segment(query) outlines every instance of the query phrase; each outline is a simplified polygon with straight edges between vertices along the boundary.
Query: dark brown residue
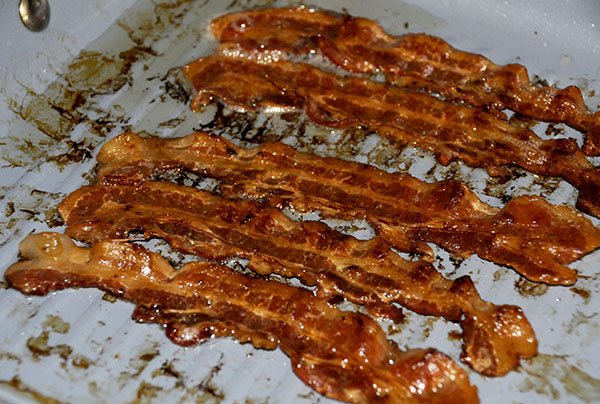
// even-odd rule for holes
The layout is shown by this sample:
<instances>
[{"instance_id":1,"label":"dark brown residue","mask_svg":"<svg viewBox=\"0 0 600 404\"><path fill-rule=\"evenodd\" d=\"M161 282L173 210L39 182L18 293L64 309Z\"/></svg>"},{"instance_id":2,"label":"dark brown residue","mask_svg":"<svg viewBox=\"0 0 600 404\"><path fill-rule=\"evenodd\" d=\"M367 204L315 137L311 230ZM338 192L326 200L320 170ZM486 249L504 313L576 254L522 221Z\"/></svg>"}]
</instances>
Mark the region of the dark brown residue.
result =
<instances>
[{"instance_id":1,"label":"dark brown residue","mask_svg":"<svg viewBox=\"0 0 600 404\"><path fill-rule=\"evenodd\" d=\"M457 269L461 266L465 259L465 258L453 253L449 253L449 258L455 269Z\"/></svg>"},{"instance_id":2,"label":"dark brown residue","mask_svg":"<svg viewBox=\"0 0 600 404\"><path fill-rule=\"evenodd\" d=\"M185 119L183 118L175 118L159 123L158 126L160 128L165 128L163 127L170 128L177 128L181 123L185 121Z\"/></svg>"},{"instance_id":3,"label":"dark brown residue","mask_svg":"<svg viewBox=\"0 0 600 404\"><path fill-rule=\"evenodd\" d=\"M43 404L61 404L61 402L44 394L22 382L19 376L15 376L10 380L4 380L0 381L0 385L8 386L16 391L25 395L34 401Z\"/></svg>"},{"instance_id":4,"label":"dark brown residue","mask_svg":"<svg viewBox=\"0 0 600 404\"><path fill-rule=\"evenodd\" d=\"M463 336L461 332L456 330L453 330L448 332L448 339L451 340L459 341L462 340Z\"/></svg>"},{"instance_id":5,"label":"dark brown residue","mask_svg":"<svg viewBox=\"0 0 600 404\"><path fill-rule=\"evenodd\" d=\"M298 394L298 397L302 399L308 400L312 403L317 403L321 402L321 396L320 396L316 393L312 391L307 392L309 393L303 394Z\"/></svg>"},{"instance_id":6,"label":"dark brown residue","mask_svg":"<svg viewBox=\"0 0 600 404\"><path fill-rule=\"evenodd\" d=\"M159 97L162 102L166 101L166 96L182 104L187 104L191 98L193 93L193 89L183 74L183 71L181 67L177 66L170 69L160 80L162 84L163 94Z\"/></svg>"},{"instance_id":7,"label":"dark brown residue","mask_svg":"<svg viewBox=\"0 0 600 404\"><path fill-rule=\"evenodd\" d=\"M143 404L153 402L157 397L157 393L164 389L161 387L152 385L146 382L141 382L137 390L135 399L129 402L129 404Z\"/></svg>"},{"instance_id":8,"label":"dark brown residue","mask_svg":"<svg viewBox=\"0 0 600 404\"><path fill-rule=\"evenodd\" d=\"M589 403L594 403L600 401L600 380L593 377L580 368L569 363L564 356L544 354L539 354L532 359L524 361L523 366L516 370L525 376L518 384L519 392L535 391L537 394L546 396L554 402L561 401L562 395L561 386L564 387L565 392L578 398L584 402Z\"/></svg>"},{"instance_id":9,"label":"dark brown residue","mask_svg":"<svg viewBox=\"0 0 600 404\"><path fill-rule=\"evenodd\" d=\"M532 77L531 84L534 86L538 86L542 87L549 86L549 84L547 80L542 78L539 76L534 74Z\"/></svg>"},{"instance_id":10,"label":"dark brown residue","mask_svg":"<svg viewBox=\"0 0 600 404\"><path fill-rule=\"evenodd\" d=\"M541 197L547 198L559 188L562 182L561 178L555 177L549 177L533 176L533 182L531 187L539 187L540 189L539 193Z\"/></svg>"},{"instance_id":11,"label":"dark brown residue","mask_svg":"<svg viewBox=\"0 0 600 404\"><path fill-rule=\"evenodd\" d=\"M118 300L117 297L114 296L108 293L104 293L102 297L102 300L106 301L110 303L114 303Z\"/></svg>"},{"instance_id":12,"label":"dark brown residue","mask_svg":"<svg viewBox=\"0 0 600 404\"><path fill-rule=\"evenodd\" d=\"M53 332L61 334L65 334L69 331L70 327L69 323L62 320L59 316L53 315L47 315L46 320L42 323L43 327L52 331Z\"/></svg>"},{"instance_id":13,"label":"dark brown residue","mask_svg":"<svg viewBox=\"0 0 600 404\"><path fill-rule=\"evenodd\" d=\"M57 203L64 198L64 193L52 193L43 191L36 189L29 189L23 185L19 191L12 197L16 200L8 201L5 207L6 217L5 221L0 218L0 235L8 235L7 230L12 230L18 227L24 221L33 221L44 224L51 228L62 226L64 223L56 208ZM23 196L23 193L29 191L29 196Z\"/></svg>"},{"instance_id":14,"label":"dark brown residue","mask_svg":"<svg viewBox=\"0 0 600 404\"><path fill-rule=\"evenodd\" d=\"M166 36L168 32L180 27L185 16L194 10L198 10L207 4L208 0L206 0L200 3L195 0L178 0L176 1L155 2L153 8L153 12L147 13L139 13L135 15L127 15L128 18L122 17L117 21L117 25L123 29L130 39L133 42L139 46L148 48L158 41Z\"/></svg>"},{"instance_id":15,"label":"dark brown residue","mask_svg":"<svg viewBox=\"0 0 600 404\"><path fill-rule=\"evenodd\" d=\"M368 160L371 165L384 169L407 171L410 166L411 162L401 156L406 145L377 135L368 128L358 126L348 128L342 131L336 131L313 124L307 118L303 112L287 112L262 115L254 111L239 112L224 106L220 103L213 103L216 110L211 121L195 128L197 130L207 131L239 140L243 146L250 147L260 143L283 141L291 145L294 149L325 157L335 157L348 160L356 160L358 156ZM373 137L375 146L364 150L364 144L369 137Z\"/></svg>"},{"instance_id":16,"label":"dark brown residue","mask_svg":"<svg viewBox=\"0 0 600 404\"><path fill-rule=\"evenodd\" d=\"M140 376L147 367L156 357L160 355L160 351L158 349L159 343L157 342L152 345L153 346L145 347L137 356L130 359L129 364L134 372L130 373L120 375L129 379L134 379Z\"/></svg>"},{"instance_id":17,"label":"dark brown residue","mask_svg":"<svg viewBox=\"0 0 600 404\"><path fill-rule=\"evenodd\" d=\"M38 94L28 89L22 100L10 99L8 103L11 110L25 121L31 123L39 132L28 132L6 137L8 145L0 155L4 159L13 167L31 166L35 167L44 162L54 163L62 170L68 164L77 163L90 159L95 148L103 142L107 134L113 129L127 121L123 116L115 116L114 111L100 110L96 104L97 96L116 93L131 82L131 69L134 63L152 56L151 50L137 46L111 55L93 51L82 51L66 69L64 74L50 84L43 93ZM86 136L84 140L73 140L70 135L78 125L85 125Z\"/></svg>"},{"instance_id":18,"label":"dark brown residue","mask_svg":"<svg viewBox=\"0 0 600 404\"><path fill-rule=\"evenodd\" d=\"M10 360L20 364L22 363L22 359L18 356L14 354L7 352L0 352L0 360Z\"/></svg>"},{"instance_id":19,"label":"dark brown residue","mask_svg":"<svg viewBox=\"0 0 600 404\"><path fill-rule=\"evenodd\" d=\"M197 387L201 391L207 396L203 399L207 399L210 398L214 400L218 403L225 399L225 395L219 388L214 385L213 379L220 371L223 365L223 359L224 355L222 353L217 363L213 367L208 375L201 381Z\"/></svg>"},{"instance_id":20,"label":"dark brown residue","mask_svg":"<svg viewBox=\"0 0 600 404\"><path fill-rule=\"evenodd\" d=\"M548 291L548 285L543 284L541 283L537 283L531 282L521 277L515 281L514 286L518 293L524 296L530 297L533 296L540 296L544 294Z\"/></svg>"},{"instance_id":21,"label":"dark brown residue","mask_svg":"<svg viewBox=\"0 0 600 404\"><path fill-rule=\"evenodd\" d=\"M146 362L150 362L151 361L161 353L157 350L151 350L151 351L144 353L139 356L139 359Z\"/></svg>"},{"instance_id":22,"label":"dark brown residue","mask_svg":"<svg viewBox=\"0 0 600 404\"><path fill-rule=\"evenodd\" d=\"M89 358L79 354L76 354L71 356L71 364L75 367L82 369L88 369L89 367L92 363Z\"/></svg>"},{"instance_id":23,"label":"dark brown residue","mask_svg":"<svg viewBox=\"0 0 600 404\"><path fill-rule=\"evenodd\" d=\"M181 373L175 369L173 365L173 361L165 361L161 366L160 368L156 370L152 373L152 377L163 376L172 377L177 379L181 379L182 377Z\"/></svg>"},{"instance_id":24,"label":"dark brown residue","mask_svg":"<svg viewBox=\"0 0 600 404\"><path fill-rule=\"evenodd\" d=\"M591 295L591 292L588 290L582 288L576 287L572 287L571 286L570 291L578 295L584 299L587 302Z\"/></svg>"},{"instance_id":25,"label":"dark brown residue","mask_svg":"<svg viewBox=\"0 0 600 404\"><path fill-rule=\"evenodd\" d=\"M70 328L69 324L63 321L60 317L53 315L48 315L42 325L43 326L43 330L39 336L27 338L26 346L33 355L34 360L38 360L41 357L53 355L59 355L63 360L67 360L72 352L72 348L68 345L62 344L51 346L48 343L51 332L62 334L66 334Z\"/></svg>"},{"instance_id":26,"label":"dark brown residue","mask_svg":"<svg viewBox=\"0 0 600 404\"><path fill-rule=\"evenodd\" d=\"M545 133L547 136L556 137L564 137L565 133L565 129L564 126L556 124L549 123L546 128Z\"/></svg>"},{"instance_id":27,"label":"dark brown residue","mask_svg":"<svg viewBox=\"0 0 600 404\"><path fill-rule=\"evenodd\" d=\"M65 344L61 344L54 346L48 345L49 337L49 331L45 330L37 337L32 337L28 338L26 345L29 350L32 354L35 360L39 360L39 357L54 355L58 355L64 360L68 359L69 356L72 352L72 348Z\"/></svg>"},{"instance_id":28,"label":"dark brown residue","mask_svg":"<svg viewBox=\"0 0 600 404\"><path fill-rule=\"evenodd\" d=\"M277 0L232 0L226 8L226 10L236 9L239 8L244 9L255 8L259 8L271 6L277 3ZM301 2L297 2L297 5L304 4ZM289 5L293 7L294 2Z\"/></svg>"},{"instance_id":29,"label":"dark brown residue","mask_svg":"<svg viewBox=\"0 0 600 404\"><path fill-rule=\"evenodd\" d=\"M11 216L15 211L14 202L10 201L6 203L5 210L5 215L7 218Z\"/></svg>"}]
</instances>

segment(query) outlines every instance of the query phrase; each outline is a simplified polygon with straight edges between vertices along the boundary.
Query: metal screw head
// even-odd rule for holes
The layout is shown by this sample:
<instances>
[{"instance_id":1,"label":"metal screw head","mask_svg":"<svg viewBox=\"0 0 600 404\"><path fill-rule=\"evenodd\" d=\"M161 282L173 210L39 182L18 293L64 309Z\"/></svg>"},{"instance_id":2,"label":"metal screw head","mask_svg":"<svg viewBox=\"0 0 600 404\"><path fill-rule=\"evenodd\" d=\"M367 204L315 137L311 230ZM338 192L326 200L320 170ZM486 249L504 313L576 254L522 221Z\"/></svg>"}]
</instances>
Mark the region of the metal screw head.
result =
<instances>
[{"instance_id":1,"label":"metal screw head","mask_svg":"<svg viewBox=\"0 0 600 404\"><path fill-rule=\"evenodd\" d=\"M33 32L37 32L41 31L47 27L50 19L50 8L48 0L20 0L18 9L21 20L26 27Z\"/></svg>"}]
</instances>

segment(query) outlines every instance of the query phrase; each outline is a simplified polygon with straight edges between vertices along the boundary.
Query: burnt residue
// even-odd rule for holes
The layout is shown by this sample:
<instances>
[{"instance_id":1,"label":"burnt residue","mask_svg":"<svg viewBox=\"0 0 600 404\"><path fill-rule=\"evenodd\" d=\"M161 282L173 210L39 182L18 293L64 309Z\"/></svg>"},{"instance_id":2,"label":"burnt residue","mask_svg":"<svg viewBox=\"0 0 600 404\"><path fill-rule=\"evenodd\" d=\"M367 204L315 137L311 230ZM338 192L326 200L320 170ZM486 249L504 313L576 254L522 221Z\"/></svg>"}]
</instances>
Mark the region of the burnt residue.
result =
<instances>
[{"instance_id":1,"label":"burnt residue","mask_svg":"<svg viewBox=\"0 0 600 404\"><path fill-rule=\"evenodd\" d=\"M486 178L485 185L483 192L487 195L499 199L504 204L508 203L514 196L517 189L514 185L519 179L527 176L527 173L523 170L517 167L511 166L506 166L502 168L505 169L507 173L508 181L504 178L498 177L490 177Z\"/></svg>"},{"instance_id":2,"label":"burnt residue","mask_svg":"<svg viewBox=\"0 0 600 404\"><path fill-rule=\"evenodd\" d=\"M134 43L141 47L149 47L166 36L170 32L180 27L185 16L194 10L198 10L206 4L208 0L201 2L194 0L178 0L176 1L170 1L154 2L153 9L145 12L139 12L132 15L128 15L127 18L121 18L117 21L117 25L123 29L130 39Z\"/></svg>"},{"instance_id":3,"label":"burnt residue","mask_svg":"<svg viewBox=\"0 0 600 404\"><path fill-rule=\"evenodd\" d=\"M549 177L533 176L532 185L529 187L538 190L538 194L544 198L548 198L552 194L561 186L562 179L557 177Z\"/></svg>"},{"instance_id":4,"label":"burnt residue","mask_svg":"<svg viewBox=\"0 0 600 404\"><path fill-rule=\"evenodd\" d=\"M514 286L518 293L523 296L530 297L535 297L543 295L548 291L548 285L541 283L536 283L528 281L524 278L520 277L514 282Z\"/></svg>"},{"instance_id":5,"label":"burnt residue","mask_svg":"<svg viewBox=\"0 0 600 404\"><path fill-rule=\"evenodd\" d=\"M406 144L381 137L367 127L359 126L350 127L343 130L334 130L317 125L309 121L304 112L294 111L266 114L255 111L237 111L218 103L214 103L210 106L215 109L211 120L194 128L194 130L207 131L227 137L244 146L251 147L261 143L282 141L300 151L314 154L324 157L335 157L348 160L368 161L371 165L391 171L407 171L411 163L402 156Z\"/></svg>"},{"instance_id":6,"label":"burnt residue","mask_svg":"<svg viewBox=\"0 0 600 404\"><path fill-rule=\"evenodd\" d=\"M51 228L62 226L64 223L56 208L57 203L64 198L65 194L59 192L52 193L22 185L14 190L14 193L10 193L6 189L4 197L8 199L4 209L5 213L5 218L0 217L0 239L7 237L24 221L32 221L42 223Z\"/></svg>"},{"instance_id":7,"label":"burnt residue","mask_svg":"<svg viewBox=\"0 0 600 404\"><path fill-rule=\"evenodd\" d=\"M5 215L7 218L11 216L15 211L15 207L14 202L10 201L6 203L5 210Z\"/></svg>"},{"instance_id":8,"label":"burnt residue","mask_svg":"<svg viewBox=\"0 0 600 404\"><path fill-rule=\"evenodd\" d=\"M18 356L12 353L8 352L0 352L0 360L8 360L13 361L19 364L23 363L22 362L22 359Z\"/></svg>"},{"instance_id":9,"label":"burnt residue","mask_svg":"<svg viewBox=\"0 0 600 404\"><path fill-rule=\"evenodd\" d=\"M8 387L22 394L32 400L39 403L44 404L61 404L61 402L47 395L43 394L37 390L24 383L18 375L16 375L10 380L0 380L0 385Z\"/></svg>"},{"instance_id":10,"label":"burnt residue","mask_svg":"<svg viewBox=\"0 0 600 404\"><path fill-rule=\"evenodd\" d=\"M146 382L141 382L138 387L136 394L136 398L128 403L131 404L142 404L154 402L157 397L158 393L164 389L162 387L153 385Z\"/></svg>"},{"instance_id":11,"label":"burnt residue","mask_svg":"<svg viewBox=\"0 0 600 404\"><path fill-rule=\"evenodd\" d=\"M88 369L92 363L90 359L80 354L75 354L71 356L71 363L74 367L82 369Z\"/></svg>"},{"instance_id":12,"label":"burnt residue","mask_svg":"<svg viewBox=\"0 0 600 404\"><path fill-rule=\"evenodd\" d=\"M174 368L173 361L165 361L161 366L161 367L157 369L152 373L152 377L163 376L174 378L179 380L183 379L181 373Z\"/></svg>"},{"instance_id":13,"label":"burnt residue","mask_svg":"<svg viewBox=\"0 0 600 404\"><path fill-rule=\"evenodd\" d=\"M538 75L535 74L532 76L531 83L533 86L546 87L550 86L547 80L542 78Z\"/></svg>"},{"instance_id":14,"label":"burnt residue","mask_svg":"<svg viewBox=\"0 0 600 404\"><path fill-rule=\"evenodd\" d=\"M579 296L585 301L587 302L589 299L591 295L591 293L589 290L578 287L572 287L571 286L570 291Z\"/></svg>"},{"instance_id":15,"label":"burnt residue","mask_svg":"<svg viewBox=\"0 0 600 404\"><path fill-rule=\"evenodd\" d=\"M62 334L66 334L70 328L70 324L66 322L56 315L47 315L45 321L41 324L44 328L56 333Z\"/></svg>"},{"instance_id":16,"label":"burnt residue","mask_svg":"<svg viewBox=\"0 0 600 404\"><path fill-rule=\"evenodd\" d=\"M215 103L216 111L212 119L209 123L198 126L195 130L206 131L239 139L246 142L259 143L266 141L272 141L281 140L282 136L282 132L273 131L269 131L269 123L272 117L267 118L261 125L257 125L259 114L253 111L242 112L233 110L224 106L219 103ZM287 133L295 133L294 128L290 125Z\"/></svg>"},{"instance_id":17,"label":"burnt residue","mask_svg":"<svg viewBox=\"0 0 600 404\"><path fill-rule=\"evenodd\" d=\"M53 355L57 355L65 361L69 358L73 350L70 346L64 344L60 344L52 346L48 344L51 332L62 334L66 334L70 328L69 324L63 321L60 317L53 315L48 315L43 324L43 331L37 336L28 338L26 342L26 346L35 360L40 360L38 358Z\"/></svg>"},{"instance_id":18,"label":"burnt residue","mask_svg":"<svg viewBox=\"0 0 600 404\"><path fill-rule=\"evenodd\" d=\"M449 253L449 259L452 264L456 270L461 266L465 259L465 257L460 256L454 253Z\"/></svg>"},{"instance_id":19,"label":"burnt residue","mask_svg":"<svg viewBox=\"0 0 600 404\"><path fill-rule=\"evenodd\" d=\"M193 93L193 88L184 75L181 67L177 66L170 69L168 71L164 76L160 77L161 87L164 93L159 97L162 102L166 101L166 96L182 104L187 104L191 98Z\"/></svg>"},{"instance_id":20,"label":"burnt residue","mask_svg":"<svg viewBox=\"0 0 600 404\"><path fill-rule=\"evenodd\" d=\"M550 137L564 137L565 135L565 129L564 125L560 124L557 124L549 123L545 131L545 134Z\"/></svg>"},{"instance_id":21,"label":"burnt residue","mask_svg":"<svg viewBox=\"0 0 600 404\"><path fill-rule=\"evenodd\" d=\"M226 10L241 9L260 8L272 6L276 4L278 0L233 0L227 5ZM300 1L291 1L293 2L288 2L288 6L292 7L296 5L304 4Z\"/></svg>"},{"instance_id":22,"label":"burnt residue","mask_svg":"<svg viewBox=\"0 0 600 404\"><path fill-rule=\"evenodd\" d=\"M304 394L298 394L298 397L302 399L307 400L312 403L317 403L321 402L321 400L322 396L319 395L313 391L309 391L308 393Z\"/></svg>"},{"instance_id":23,"label":"burnt residue","mask_svg":"<svg viewBox=\"0 0 600 404\"><path fill-rule=\"evenodd\" d=\"M158 124L158 128L170 128L174 129L176 128L186 120L183 118L173 118Z\"/></svg>"},{"instance_id":24,"label":"burnt residue","mask_svg":"<svg viewBox=\"0 0 600 404\"><path fill-rule=\"evenodd\" d=\"M462 341L463 337L463 336L462 332L456 330L452 330L448 332L448 339L451 340L458 341Z\"/></svg>"},{"instance_id":25,"label":"burnt residue","mask_svg":"<svg viewBox=\"0 0 600 404\"><path fill-rule=\"evenodd\" d=\"M43 93L38 94L27 88L22 98L9 97L8 104L10 109L24 121L32 125L28 130L23 130L17 135L10 135L5 138L6 145L0 152L0 156L12 167L37 167L44 162L53 163L63 170L67 164L78 163L91 158L94 150L114 128L127 122L125 116L112 110L99 108L96 102L99 96L115 93L131 83L131 72L133 63L153 56L151 50L136 46L129 49L113 54L84 50L66 67L65 72L49 85ZM72 134L75 128L83 124L87 135L82 139L75 139Z\"/></svg>"},{"instance_id":26,"label":"burnt residue","mask_svg":"<svg viewBox=\"0 0 600 404\"><path fill-rule=\"evenodd\" d=\"M600 379L595 378L584 371L579 367L569 363L565 356L545 354L539 354L532 359L523 361L522 365L517 371L524 375L523 379L518 383L519 391L524 392L533 391L539 395L545 396L555 402L565 400L564 393L578 398L582 401L588 403L594 403L600 401Z\"/></svg>"},{"instance_id":27,"label":"burnt residue","mask_svg":"<svg viewBox=\"0 0 600 404\"><path fill-rule=\"evenodd\" d=\"M218 403L225 399L224 393L215 385L213 380L216 375L222 370L224 354L221 354L218 361L212 368L208 375L197 385L198 392L201 392L200 396L197 396L197 399L214 401Z\"/></svg>"}]
</instances>

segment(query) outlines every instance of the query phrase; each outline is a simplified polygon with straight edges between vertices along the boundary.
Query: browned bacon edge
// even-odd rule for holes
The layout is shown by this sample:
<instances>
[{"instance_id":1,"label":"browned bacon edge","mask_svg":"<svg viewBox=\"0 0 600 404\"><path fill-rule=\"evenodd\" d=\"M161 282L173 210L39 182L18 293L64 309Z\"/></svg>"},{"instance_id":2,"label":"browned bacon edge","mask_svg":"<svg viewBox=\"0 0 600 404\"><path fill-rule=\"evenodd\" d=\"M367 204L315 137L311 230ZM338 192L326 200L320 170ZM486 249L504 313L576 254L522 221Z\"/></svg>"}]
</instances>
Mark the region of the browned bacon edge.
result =
<instances>
[{"instance_id":1,"label":"browned bacon edge","mask_svg":"<svg viewBox=\"0 0 600 404\"><path fill-rule=\"evenodd\" d=\"M168 241L175 249L214 260L237 256L249 259L249 267L261 274L275 273L287 277L296 277L307 285L317 285L319 294L328 299L342 297L359 304L365 304L369 310L380 315L393 309L392 303L397 303L422 314L441 316L461 324L464 340L462 359L477 371L490 376L503 375L518 365L519 359L534 356L538 350L535 334L520 308L513 306L497 306L482 300L468 276L453 281L446 279L429 263L422 261L413 262L404 260L379 238L363 241L339 233L320 222L294 222L277 210L249 200L231 200L191 188L167 183L148 181L136 187L119 185L85 187L69 195L58 207L68 226L67 234L90 243L108 238L159 237Z\"/></svg>"},{"instance_id":2,"label":"browned bacon edge","mask_svg":"<svg viewBox=\"0 0 600 404\"><path fill-rule=\"evenodd\" d=\"M367 73L383 72L388 81L399 86L440 94L447 100L464 102L477 107L482 107L500 116L502 110L507 108L527 117L550 122L564 122L576 129L587 132L586 141L582 151L589 155L600 155L600 112L591 113L585 104L580 90L575 85L562 89L554 87L532 85L526 68L518 63L500 66L480 55L457 50L442 39L424 34L408 34L400 36L391 36L375 21L300 6L296 8L278 8L255 10L227 14L212 21L211 30L220 42L234 42L244 49L299 54L319 52L336 65L350 72Z\"/></svg>"},{"instance_id":3,"label":"browned bacon edge","mask_svg":"<svg viewBox=\"0 0 600 404\"><path fill-rule=\"evenodd\" d=\"M224 181L220 189L227 195L257 198L274 207L289 206L302 212L319 210L323 216L345 219L366 218L390 244L403 251L427 253L431 251L425 242L432 242L465 257L473 253L499 264L511 266L532 281L566 285L574 283L577 276L575 271L565 265L600 247L600 233L589 220L569 208L551 205L541 198L524 196L513 199L501 210L485 204L463 184L453 181L426 183L408 175L389 173L366 165L299 152L281 143L267 143L251 149L240 148L223 138L202 132L195 133L179 139L141 138L138 134L126 133L107 142L98 155L100 180L106 183L139 183L156 172L171 169L185 170Z\"/></svg>"},{"instance_id":4,"label":"browned bacon edge","mask_svg":"<svg viewBox=\"0 0 600 404\"><path fill-rule=\"evenodd\" d=\"M10 285L26 294L43 295L50 291L68 288L95 287L137 304L136 318L168 325L168 334L173 342L185 345L198 344L211 334L238 338L242 342L250 342L257 348L274 349L279 346L291 359L293 370L300 379L320 393L332 398L355 403L416 403L420 402L443 403L478 403L476 388L471 385L466 374L448 357L432 349L416 349L403 352L390 343L377 323L367 316L352 312L343 312L313 295L310 291L262 279L255 279L233 272L229 268L206 262L189 263L177 271L159 255L137 245L111 240L100 241L89 248L77 247L69 237L55 233L41 233L28 236L19 245L24 260L11 266L4 275Z\"/></svg>"},{"instance_id":5,"label":"browned bacon edge","mask_svg":"<svg viewBox=\"0 0 600 404\"><path fill-rule=\"evenodd\" d=\"M227 56L218 54L192 62L184 67L185 75L198 92L191 107L197 110L215 97L231 105L251 110L262 108L304 109L311 120L318 124L338 128L363 125L377 131L381 135L432 152L440 163L446 165L457 158L474 167L485 167L490 175L508 178L510 173L502 166L513 165L539 175L561 177L580 190L576 206L582 211L600 217L600 170L588 161L573 139L541 139L531 130L514 126L487 113L473 108L451 104L433 97L356 77L341 77L306 64L281 61L261 61L259 56L238 54L227 51Z\"/></svg>"}]
</instances>

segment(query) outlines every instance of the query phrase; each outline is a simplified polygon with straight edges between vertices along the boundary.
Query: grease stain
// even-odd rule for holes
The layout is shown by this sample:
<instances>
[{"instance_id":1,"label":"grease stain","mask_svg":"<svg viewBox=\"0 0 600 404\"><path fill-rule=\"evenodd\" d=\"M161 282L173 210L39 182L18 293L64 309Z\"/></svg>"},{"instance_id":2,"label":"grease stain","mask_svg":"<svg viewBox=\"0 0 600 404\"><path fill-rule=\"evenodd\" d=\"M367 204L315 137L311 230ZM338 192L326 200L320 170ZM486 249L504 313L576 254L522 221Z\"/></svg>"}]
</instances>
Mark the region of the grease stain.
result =
<instances>
[{"instance_id":1,"label":"grease stain","mask_svg":"<svg viewBox=\"0 0 600 404\"><path fill-rule=\"evenodd\" d=\"M522 277L520 277L514 282L514 286L518 293L523 296L530 297L535 297L544 295L549 289L548 285L541 283L537 283L531 282Z\"/></svg>"},{"instance_id":2,"label":"grease stain","mask_svg":"<svg viewBox=\"0 0 600 404\"><path fill-rule=\"evenodd\" d=\"M61 404L62 402L57 400L42 393L36 389L24 383L19 376L15 376L10 380L0 380L0 385L6 386L17 392L22 394L29 399L41 404Z\"/></svg>"},{"instance_id":3,"label":"grease stain","mask_svg":"<svg viewBox=\"0 0 600 404\"><path fill-rule=\"evenodd\" d=\"M538 394L545 396L555 401L563 399L565 392L578 398L587 403L599 402L600 398L600 379L595 378L580 368L569 363L565 356L545 354L539 354L532 359L523 361L523 365L518 371L526 376L523 379L518 385L519 391L523 392L534 391Z\"/></svg>"}]
</instances>

